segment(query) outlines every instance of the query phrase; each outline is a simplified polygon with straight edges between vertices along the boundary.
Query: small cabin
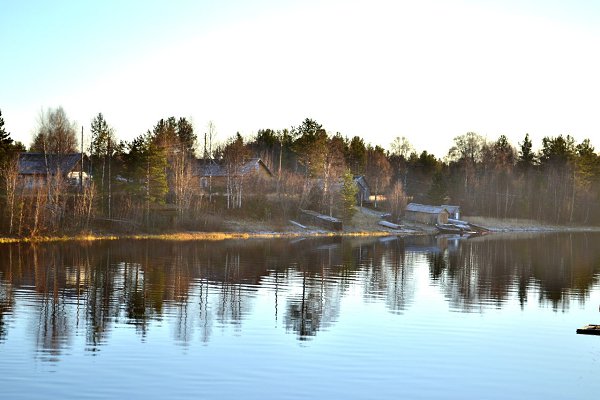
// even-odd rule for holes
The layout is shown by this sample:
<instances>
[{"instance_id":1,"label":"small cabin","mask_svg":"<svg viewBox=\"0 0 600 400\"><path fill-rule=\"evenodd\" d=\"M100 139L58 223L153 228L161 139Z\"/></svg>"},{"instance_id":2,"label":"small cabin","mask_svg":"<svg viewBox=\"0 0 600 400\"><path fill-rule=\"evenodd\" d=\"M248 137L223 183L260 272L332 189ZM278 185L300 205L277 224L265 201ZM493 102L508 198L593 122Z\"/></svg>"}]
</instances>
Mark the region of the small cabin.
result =
<instances>
[{"instance_id":1,"label":"small cabin","mask_svg":"<svg viewBox=\"0 0 600 400\"><path fill-rule=\"evenodd\" d=\"M453 219L460 220L461 214L460 206L452 205L441 205L441 207L445 208L449 213L450 214L450 218Z\"/></svg>"},{"instance_id":2,"label":"small cabin","mask_svg":"<svg viewBox=\"0 0 600 400\"><path fill-rule=\"evenodd\" d=\"M409 203L406 208L405 212L404 219L429 225L444 224L448 223L448 219L451 214L444 207L438 206L425 205L416 203Z\"/></svg>"},{"instance_id":3,"label":"small cabin","mask_svg":"<svg viewBox=\"0 0 600 400\"><path fill-rule=\"evenodd\" d=\"M366 181L364 176L360 175L361 176L354 176L353 179L355 183L358 190L357 193L357 204L361 206L365 203L369 202L371 194L369 186Z\"/></svg>"}]
</instances>

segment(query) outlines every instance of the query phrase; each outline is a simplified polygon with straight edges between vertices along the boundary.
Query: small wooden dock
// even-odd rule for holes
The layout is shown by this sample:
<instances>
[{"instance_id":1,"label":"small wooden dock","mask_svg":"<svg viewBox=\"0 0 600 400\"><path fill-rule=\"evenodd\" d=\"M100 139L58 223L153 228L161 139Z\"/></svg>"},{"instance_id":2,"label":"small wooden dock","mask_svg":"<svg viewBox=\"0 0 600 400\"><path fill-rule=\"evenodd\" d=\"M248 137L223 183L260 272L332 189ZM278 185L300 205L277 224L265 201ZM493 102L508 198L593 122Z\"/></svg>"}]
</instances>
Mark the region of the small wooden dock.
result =
<instances>
[{"instance_id":1,"label":"small wooden dock","mask_svg":"<svg viewBox=\"0 0 600 400\"><path fill-rule=\"evenodd\" d=\"M600 325L593 324L589 324L581 328L577 329L576 333L579 334L596 335L600 335Z\"/></svg>"}]
</instances>

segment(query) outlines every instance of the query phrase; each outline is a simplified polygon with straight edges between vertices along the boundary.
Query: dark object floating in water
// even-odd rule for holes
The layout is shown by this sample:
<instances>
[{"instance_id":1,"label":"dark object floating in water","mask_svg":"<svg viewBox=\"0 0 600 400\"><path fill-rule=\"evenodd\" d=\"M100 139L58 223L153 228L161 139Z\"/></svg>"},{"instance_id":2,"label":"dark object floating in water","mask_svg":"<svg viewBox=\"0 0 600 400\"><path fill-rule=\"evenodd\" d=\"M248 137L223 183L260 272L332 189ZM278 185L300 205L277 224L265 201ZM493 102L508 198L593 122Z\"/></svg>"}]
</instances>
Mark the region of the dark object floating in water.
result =
<instances>
[{"instance_id":1,"label":"dark object floating in water","mask_svg":"<svg viewBox=\"0 0 600 400\"><path fill-rule=\"evenodd\" d=\"M599 335L600 335L600 325L590 324L589 324L581 328L577 329L576 333L578 334Z\"/></svg>"}]
</instances>

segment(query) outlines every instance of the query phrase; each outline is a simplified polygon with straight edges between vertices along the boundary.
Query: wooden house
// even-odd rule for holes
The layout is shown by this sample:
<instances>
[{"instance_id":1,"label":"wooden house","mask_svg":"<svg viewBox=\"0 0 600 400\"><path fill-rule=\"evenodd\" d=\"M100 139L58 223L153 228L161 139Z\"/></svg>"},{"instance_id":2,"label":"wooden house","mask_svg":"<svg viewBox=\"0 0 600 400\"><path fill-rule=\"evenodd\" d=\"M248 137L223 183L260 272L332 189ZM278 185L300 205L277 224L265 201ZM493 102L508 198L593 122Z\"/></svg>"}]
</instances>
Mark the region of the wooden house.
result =
<instances>
[{"instance_id":1,"label":"wooden house","mask_svg":"<svg viewBox=\"0 0 600 400\"><path fill-rule=\"evenodd\" d=\"M430 225L443 224L447 224L450 214L444 207L438 206L425 205L416 203L409 203L406 208L404 218L409 221L412 221Z\"/></svg>"},{"instance_id":2,"label":"wooden house","mask_svg":"<svg viewBox=\"0 0 600 400\"><path fill-rule=\"evenodd\" d=\"M18 161L18 174L19 184L26 189L32 189L46 185L50 178L55 178L59 177L65 180L68 185L72 187L78 187L81 185L80 176L84 185L89 184L90 178L81 162L86 162L87 158L80 153L58 154L32 153L20 153Z\"/></svg>"},{"instance_id":3,"label":"wooden house","mask_svg":"<svg viewBox=\"0 0 600 400\"><path fill-rule=\"evenodd\" d=\"M223 160L209 160L201 159L197 160L196 174L199 179L199 184L202 189L208 189L210 185L213 188L221 188L226 186L228 176L237 178L265 180L273 179L274 175L264 162L259 158L253 158L244 162L236 168L229 169Z\"/></svg>"}]
</instances>

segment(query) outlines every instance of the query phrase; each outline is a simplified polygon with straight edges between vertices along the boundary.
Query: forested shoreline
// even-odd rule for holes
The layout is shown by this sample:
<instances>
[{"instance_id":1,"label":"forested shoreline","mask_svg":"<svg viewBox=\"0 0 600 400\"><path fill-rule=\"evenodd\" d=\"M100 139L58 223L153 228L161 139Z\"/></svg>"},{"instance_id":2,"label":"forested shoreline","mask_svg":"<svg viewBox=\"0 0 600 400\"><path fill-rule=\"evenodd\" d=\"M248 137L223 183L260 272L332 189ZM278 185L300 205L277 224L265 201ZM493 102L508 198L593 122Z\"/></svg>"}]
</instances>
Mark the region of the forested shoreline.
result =
<instances>
[{"instance_id":1,"label":"forested shoreline","mask_svg":"<svg viewBox=\"0 0 600 400\"><path fill-rule=\"evenodd\" d=\"M465 214L502 218L527 218L541 223L595 225L600 224L600 156L588 138L578 143L569 135L546 136L536 152L527 133L518 144L511 144L504 134L491 141L472 131L456 137L446 156L441 160L426 150L416 151L405 137L397 137L387 149L367 142L361 137L328 132L320 123L308 118L287 130L262 129L249 138L236 133L225 140L217 139L217 129L212 122L199 132L187 118L160 118L155 126L130 141L121 140L101 113L94 117L85 135L78 180L62 173L48 174L25 186L19 167L19 154L26 151L43 154L46 159L80 153L82 146L78 128L69 120L62 107L42 112L34 138L28 146L14 141L6 130L0 113L0 235L16 237L94 232L218 231L227 229L223 221L235 219L267 221L275 227L283 227L302 209L310 209L351 221L357 194L353 179L363 175L373 195L362 204L389 213L394 221L401 217L408 201L430 204L458 204ZM244 174L247 160L259 158L268 169L267 179ZM214 167L223 171L219 180L204 172Z\"/></svg>"}]
</instances>

